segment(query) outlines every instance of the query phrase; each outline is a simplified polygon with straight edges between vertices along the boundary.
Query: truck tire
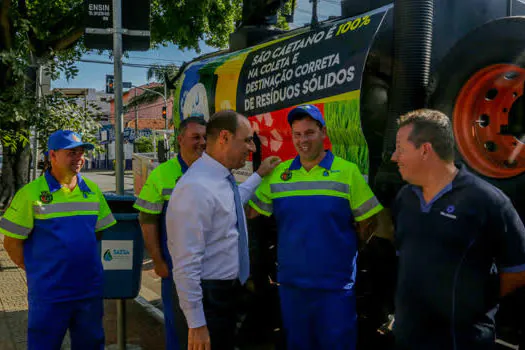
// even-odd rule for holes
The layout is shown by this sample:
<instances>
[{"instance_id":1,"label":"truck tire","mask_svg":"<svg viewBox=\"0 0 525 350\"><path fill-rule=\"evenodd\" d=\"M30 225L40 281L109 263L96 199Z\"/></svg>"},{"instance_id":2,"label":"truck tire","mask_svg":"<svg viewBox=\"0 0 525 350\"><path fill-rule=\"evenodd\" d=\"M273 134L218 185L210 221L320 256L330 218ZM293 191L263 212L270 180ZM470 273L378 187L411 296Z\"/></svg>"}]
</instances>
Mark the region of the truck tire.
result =
<instances>
[{"instance_id":1,"label":"truck tire","mask_svg":"<svg viewBox=\"0 0 525 350\"><path fill-rule=\"evenodd\" d=\"M439 64L437 71L433 74L430 91L429 106L445 113L452 119L457 151L457 159L467 164L470 169L504 191L520 209L520 214L525 218L525 147L512 164L508 162L509 156L519 143L517 138L525 132L525 106L523 92L525 78L525 17L513 17L492 21L478 28L467 35L456 44Z\"/></svg>"},{"instance_id":2,"label":"truck tire","mask_svg":"<svg viewBox=\"0 0 525 350\"><path fill-rule=\"evenodd\" d=\"M456 159L465 163L472 171L504 191L512 199L523 221L525 218L525 147L513 165L504 162L519 143L515 137L525 133L525 98L523 89L525 81L525 17L513 17L490 22L475 30L458 42L442 61L433 77L429 105L447 114L452 120L456 143L457 154ZM520 290L502 300L496 321L498 338L514 344L519 343L520 334L525 334L525 328L521 321L525 312L525 304L521 301L525 296L524 291Z\"/></svg>"}]
</instances>

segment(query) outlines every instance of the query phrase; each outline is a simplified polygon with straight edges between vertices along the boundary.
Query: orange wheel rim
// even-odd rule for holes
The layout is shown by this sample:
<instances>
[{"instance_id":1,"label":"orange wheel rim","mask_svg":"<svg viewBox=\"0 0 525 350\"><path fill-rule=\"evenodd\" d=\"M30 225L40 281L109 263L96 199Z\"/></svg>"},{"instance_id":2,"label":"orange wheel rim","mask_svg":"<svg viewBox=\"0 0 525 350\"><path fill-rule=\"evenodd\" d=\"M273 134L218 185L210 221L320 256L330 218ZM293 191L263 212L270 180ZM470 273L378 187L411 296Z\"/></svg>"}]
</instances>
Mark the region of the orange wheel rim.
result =
<instances>
[{"instance_id":1,"label":"orange wheel rim","mask_svg":"<svg viewBox=\"0 0 525 350\"><path fill-rule=\"evenodd\" d=\"M487 67L475 73L462 88L457 99L453 114L453 128L458 149L468 165L479 173L487 177L503 179L513 177L525 172L525 146L512 163L508 161L510 156L517 147L521 147L518 137L525 132L525 116L518 115L521 110L523 90L525 79L525 69L511 64L495 64Z\"/></svg>"}]
</instances>

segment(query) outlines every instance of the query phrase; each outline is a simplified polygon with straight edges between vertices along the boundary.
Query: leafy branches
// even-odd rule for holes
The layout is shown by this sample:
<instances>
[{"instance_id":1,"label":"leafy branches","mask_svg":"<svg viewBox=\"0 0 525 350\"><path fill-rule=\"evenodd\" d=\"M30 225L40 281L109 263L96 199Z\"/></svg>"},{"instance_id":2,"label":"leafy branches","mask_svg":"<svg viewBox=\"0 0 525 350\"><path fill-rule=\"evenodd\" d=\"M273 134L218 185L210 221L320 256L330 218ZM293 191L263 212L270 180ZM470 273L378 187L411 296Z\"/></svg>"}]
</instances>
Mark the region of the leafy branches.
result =
<instances>
[{"instance_id":1,"label":"leafy branches","mask_svg":"<svg viewBox=\"0 0 525 350\"><path fill-rule=\"evenodd\" d=\"M47 151L47 139L53 132L61 129L68 130L72 130L79 133L83 136L83 140L97 144L95 136L100 128L100 108L94 104L88 104L87 108L71 98L65 98L57 94L50 96L45 99L46 108L42 110L40 116L34 123L39 131L38 138L41 152Z\"/></svg>"}]
</instances>

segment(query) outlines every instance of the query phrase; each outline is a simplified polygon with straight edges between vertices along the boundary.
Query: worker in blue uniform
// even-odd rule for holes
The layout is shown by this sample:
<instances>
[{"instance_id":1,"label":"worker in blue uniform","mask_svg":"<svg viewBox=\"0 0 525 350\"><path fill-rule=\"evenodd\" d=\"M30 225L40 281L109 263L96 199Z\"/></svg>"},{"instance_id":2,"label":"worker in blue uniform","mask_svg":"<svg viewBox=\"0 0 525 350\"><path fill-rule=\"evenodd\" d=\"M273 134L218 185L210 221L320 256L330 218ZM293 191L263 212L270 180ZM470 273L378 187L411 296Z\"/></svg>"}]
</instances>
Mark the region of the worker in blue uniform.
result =
<instances>
[{"instance_id":1,"label":"worker in blue uniform","mask_svg":"<svg viewBox=\"0 0 525 350\"><path fill-rule=\"evenodd\" d=\"M367 241L374 228L375 216L383 208L370 189L357 165L336 156L323 148L326 131L325 121L319 109L311 104L293 108L287 117L292 130L293 143L299 155L295 158L281 163L274 172L264 179L250 202L250 218L262 213L267 216L274 215L278 229L278 277L283 325L289 349L314 350L350 350L356 348L357 328L356 302L354 290L357 254L359 241Z\"/></svg>"},{"instance_id":2,"label":"worker in blue uniform","mask_svg":"<svg viewBox=\"0 0 525 350\"><path fill-rule=\"evenodd\" d=\"M80 171L84 164L84 151L95 147L89 143L82 142L80 135L72 131L58 130L49 137L48 146L51 169L19 190L0 221L0 231L4 236L4 247L15 264L24 269L27 275L29 312L28 317L28 350L59 350L69 328L72 350L104 350L103 309L103 269L97 243L97 233L115 224L115 220L102 193L96 184L80 175Z\"/></svg>"},{"instance_id":3,"label":"worker in blue uniform","mask_svg":"<svg viewBox=\"0 0 525 350\"><path fill-rule=\"evenodd\" d=\"M172 272L172 263L167 246L167 239L165 221L166 208L172 192L178 180L186 171L202 154L205 148L205 127L206 123L203 117L197 116L192 116L183 120L179 126L179 134L177 140L180 150L176 157L161 164L151 172L134 205L139 211L139 218L146 248L153 261L155 273L162 278L161 287L162 300L164 309L166 348L172 350L180 349L176 331L174 309L177 305L173 305L173 293L176 293L173 283Z\"/></svg>"}]
</instances>

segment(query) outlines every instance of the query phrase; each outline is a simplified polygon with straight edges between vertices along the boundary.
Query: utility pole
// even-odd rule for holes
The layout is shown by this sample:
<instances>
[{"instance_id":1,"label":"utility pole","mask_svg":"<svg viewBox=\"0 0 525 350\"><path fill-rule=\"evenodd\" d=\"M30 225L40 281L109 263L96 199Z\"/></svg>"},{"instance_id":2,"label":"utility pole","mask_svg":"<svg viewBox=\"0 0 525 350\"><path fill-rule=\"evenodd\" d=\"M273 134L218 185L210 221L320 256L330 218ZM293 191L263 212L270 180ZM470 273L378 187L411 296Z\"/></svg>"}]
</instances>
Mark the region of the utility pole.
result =
<instances>
[{"instance_id":1,"label":"utility pole","mask_svg":"<svg viewBox=\"0 0 525 350\"><path fill-rule=\"evenodd\" d=\"M36 93L38 109L37 113L39 118L40 116L42 106L41 102L42 94L41 83L42 85L42 66L39 62L38 64L36 80ZM33 165L32 174L32 180L36 179L37 175L38 159L38 130L36 125L34 129L33 152L33 157L32 161Z\"/></svg>"},{"instance_id":2,"label":"utility pole","mask_svg":"<svg viewBox=\"0 0 525 350\"><path fill-rule=\"evenodd\" d=\"M165 106L167 109L167 83L168 75L166 72L164 75L164 98ZM169 124L168 118L166 113L165 125L165 129L168 130Z\"/></svg>"},{"instance_id":3,"label":"utility pole","mask_svg":"<svg viewBox=\"0 0 525 350\"><path fill-rule=\"evenodd\" d=\"M115 141L116 163L115 176L116 174L116 193L119 195L123 195L124 191L123 180L124 179L122 166L124 157L123 150L123 105L122 94L123 90L122 81L122 19L121 0L113 0L113 46L114 68L114 81L115 103Z\"/></svg>"},{"instance_id":4,"label":"utility pole","mask_svg":"<svg viewBox=\"0 0 525 350\"><path fill-rule=\"evenodd\" d=\"M317 12L318 0L311 0L312 4L312 12L311 25L312 27L316 27L318 24L318 14Z\"/></svg>"},{"instance_id":5,"label":"utility pole","mask_svg":"<svg viewBox=\"0 0 525 350\"><path fill-rule=\"evenodd\" d=\"M116 185L116 191L117 195L124 195L124 174L123 163L124 159L123 144L123 106L122 66L122 0L113 0L113 46L114 68L115 115L115 143L116 163L115 167ZM126 305L124 299L117 299L117 342L119 350L126 350Z\"/></svg>"},{"instance_id":6,"label":"utility pole","mask_svg":"<svg viewBox=\"0 0 525 350\"><path fill-rule=\"evenodd\" d=\"M167 82L168 76L166 72L165 71L164 78L164 95L166 112L165 125L165 129L167 133L167 131L169 127L169 121L167 113L167 102L166 104L167 96ZM167 155L166 159L169 159L170 151L170 147L169 138L166 133L165 136L164 134L165 152L167 149Z\"/></svg>"},{"instance_id":7,"label":"utility pole","mask_svg":"<svg viewBox=\"0 0 525 350\"><path fill-rule=\"evenodd\" d=\"M135 152L139 151L137 149L137 145L136 141L138 137L138 107L135 103L135 136L134 149ZM135 102L136 103L137 93L137 88L134 89L134 94Z\"/></svg>"}]
</instances>

